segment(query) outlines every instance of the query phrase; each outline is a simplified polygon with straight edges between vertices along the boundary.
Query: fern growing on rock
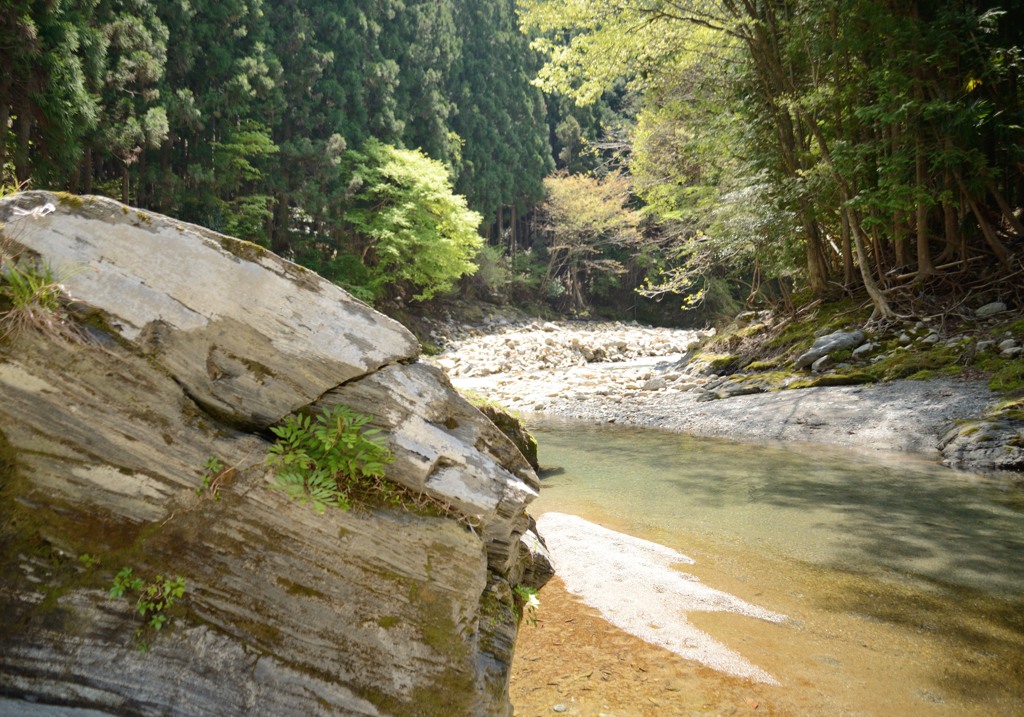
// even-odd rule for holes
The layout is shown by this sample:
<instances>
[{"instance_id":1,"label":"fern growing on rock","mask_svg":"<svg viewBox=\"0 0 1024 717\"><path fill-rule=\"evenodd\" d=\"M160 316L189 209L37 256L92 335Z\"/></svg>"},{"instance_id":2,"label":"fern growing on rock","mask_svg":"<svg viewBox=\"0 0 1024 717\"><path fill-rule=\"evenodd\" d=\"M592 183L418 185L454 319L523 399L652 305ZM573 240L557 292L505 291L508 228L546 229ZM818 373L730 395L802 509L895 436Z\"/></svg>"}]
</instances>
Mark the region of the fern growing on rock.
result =
<instances>
[{"instance_id":1,"label":"fern growing on rock","mask_svg":"<svg viewBox=\"0 0 1024 717\"><path fill-rule=\"evenodd\" d=\"M336 406L315 415L289 415L281 425L270 429L278 438L271 447L266 463L277 470L273 486L302 503L311 503L318 512L324 512L327 506L336 506L343 510L349 510L356 495L376 495L388 504L398 502L399 494L384 478L385 466L395 460L379 429L366 427L373 417L356 413L346 406Z\"/></svg>"}]
</instances>

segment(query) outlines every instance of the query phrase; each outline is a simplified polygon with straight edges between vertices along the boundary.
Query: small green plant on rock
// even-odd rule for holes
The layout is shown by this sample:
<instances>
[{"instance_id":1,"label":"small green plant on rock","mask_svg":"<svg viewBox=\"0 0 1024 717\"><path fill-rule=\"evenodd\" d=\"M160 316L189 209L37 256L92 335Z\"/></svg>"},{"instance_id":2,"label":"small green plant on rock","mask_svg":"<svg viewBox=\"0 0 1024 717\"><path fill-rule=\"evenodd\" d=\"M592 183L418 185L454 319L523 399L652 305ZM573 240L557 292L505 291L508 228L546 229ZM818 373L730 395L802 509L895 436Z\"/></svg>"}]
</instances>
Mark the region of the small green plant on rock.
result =
<instances>
[{"instance_id":1,"label":"small green plant on rock","mask_svg":"<svg viewBox=\"0 0 1024 717\"><path fill-rule=\"evenodd\" d=\"M0 340L28 329L36 329L49 336L79 340L81 336L64 311L65 294L61 279L48 263L35 264L22 261L16 263L8 259L4 261L0 275L0 294L10 302L11 308L0 314Z\"/></svg>"},{"instance_id":2,"label":"small green plant on rock","mask_svg":"<svg viewBox=\"0 0 1024 717\"><path fill-rule=\"evenodd\" d=\"M521 617L530 625L536 625L537 621L537 612L540 606L538 596L538 591L534 588L524 585L518 585L513 588L515 603Z\"/></svg>"},{"instance_id":3,"label":"small green plant on rock","mask_svg":"<svg viewBox=\"0 0 1024 717\"><path fill-rule=\"evenodd\" d=\"M203 470L201 485L196 488L196 495L200 496L207 492L215 501L220 501L220 495L219 491L220 483L225 477L229 473L229 469L224 465L216 455L212 455L202 464Z\"/></svg>"},{"instance_id":4,"label":"small green plant on rock","mask_svg":"<svg viewBox=\"0 0 1024 717\"><path fill-rule=\"evenodd\" d=\"M115 577L108 594L110 598L118 598L130 594L138 594L135 610L144 623L136 631L135 636L140 649L145 650L149 645L142 640L147 630L161 631L169 622L170 618L167 612L186 592L186 584L184 578L180 576L172 579L159 575L151 582L147 583L141 578L134 575L132 567L124 566Z\"/></svg>"},{"instance_id":5,"label":"small green plant on rock","mask_svg":"<svg viewBox=\"0 0 1024 717\"><path fill-rule=\"evenodd\" d=\"M335 406L314 417L307 415L288 416L281 425L270 429L278 438L270 450L266 463L276 469L275 487L302 503L311 503L318 512L323 513L327 506L336 506L343 510L350 510L355 495L373 495L387 503L397 504L401 497L398 490L384 479L385 466L395 458L385 444L379 429L364 427L372 420L370 416L358 414L344 406Z\"/></svg>"}]
</instances>

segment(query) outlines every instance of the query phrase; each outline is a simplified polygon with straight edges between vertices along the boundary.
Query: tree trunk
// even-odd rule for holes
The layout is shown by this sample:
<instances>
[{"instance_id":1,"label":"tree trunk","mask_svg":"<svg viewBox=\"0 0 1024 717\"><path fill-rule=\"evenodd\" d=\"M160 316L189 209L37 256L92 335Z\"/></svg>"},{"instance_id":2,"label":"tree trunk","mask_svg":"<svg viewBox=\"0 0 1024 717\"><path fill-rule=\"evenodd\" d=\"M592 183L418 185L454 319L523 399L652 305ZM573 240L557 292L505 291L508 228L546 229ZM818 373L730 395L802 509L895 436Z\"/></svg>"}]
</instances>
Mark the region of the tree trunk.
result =
<instances>
[{"instance_id":1,"label":"tree trunk","mask_svg":"<svg viewBox=\"0 0 1024 717\"><path fill-rule=\"evenodd\" d=\"M885 296L876 283L871 273L869 260L857 217L851 209L847 208L851 232L856 250L858 262L861 272L861 276L866 290L875 307L871 319L889 319L895 316Z\"/></svg>"},{"instance_id":2,"label":"tree trunk","mask_svg":"<svg viewBox=\"0 0 1024 717\"><path fill-rule=\"evenodd\" d=\"M998 189L992 180L987 180L986 186L999 205L1001 213L1008 224L1018 236L1024 238L1024 225L1016 216L1003 195Z\"/></svg>"},{"instance_id":3,"label":"tree trunk","mask_svg":"<svg viewBox=\"0 0 1024 717\"><path fill-rule=\"evenodd\" d=\"M511 208L511 230L509 250L509 256L510 260L515 257L517 249L518 237L518 217L517 208L514 203Z\"/></svg>"},{"instance_id":4,"label":"tree trunk","mask_svg":"<svg viewBox=\"0 0 1024 717\"><path fill-rule=\"evenodd\" d=\"M846 212L841 212L841 234L844 286L848 288L852 286L854 279L854 268L853 251L851 241L851 234L849 218Z\"/></svg>"},{"instance_id":5,"label":"tree trunk","mask_svg":"<svg viewBox=\"0 0 1024 717\"><path fill-rule=\"evenodd\" d=\"M504 217L504 207L499 205L497 210L496 233L497 234L496 241L499 246L503 245L504 239L503 231Z\"/></svg>"},{"instance_id":6,"label":"tree trunk","mask_svg":"<svg viewBox=\"0 0 1024 717\"><path fill-rule=\"evenodd\" d=\"M130 166L125 162L122 169L121 194L121 202L126 205L130 203L129 194L130 196Z\"/></svg>"},{"instance_id":7,"label":"tree trunk","mask_svg":"<svg viewBox=\"0 0 1024 717\"><path fill-rule=\"evenodd\" d=\"M6 150L8 134L8 126L10 119L10 91L13 80L10 72L4 71L0 77L0 182L4 180L3 171L6 161Z\"/></svg>"},{"instance_id":8,"label":"tree trunk","mask_svg":"<svg viewBox=\"0 0 1024 717\"><path fill-rule=\"evenodd\" d=\"M272 229L270 236L271 250L278 254L285 254L289 248L288 236L289 218L289 206L287 196L282 192L278 192L275 197L276 203L274 214Z\"/></svg>"},{"instance_id":9,"label":"tree trunk","mask_svg":"<svg viewBox=\"0 0 1024 717\"><path fill-rule=\"evenodd\" d=\"M978 222L984 237L1000 263L1005 267L1009 267L1009 254L1006 248L999 239L992 227L985 217L976 201L967 190L960 173L956 171L955 176L961 190Z\"/></svg>"},{"instance_id":10,"label":"tree trunk","mask_svg":"<svg viewBox=\"0 0 1024 717\"><path fill-rule=\"evenodd\" d=\"M927 174L926 159L922 140L918 136L915 159L915 183L917 188L918 196L916 203L916 217L917 281L925 281L936 273L931 257L928 242L928 208L923 198L927 190L926 185Z\"/></svg>"},{"instance_id":11,"label":"tree trunk","mask_svg":"<svg viewBox=\"0 0 1024 717\"><path fill-rule=\"evenodd\" d=\"M928 245L928 207L925 200L929 195L927 185L927 161L923 136L926 129L926 120L924 116L925 94L925 80L921 61L913 66L913 91L916 104L914 116L915 186L916 196L915 200L916 212L915 222L917 267L917 276L915 281L923 282L936 273ZM909 14L913 22L912 47L914 55L920 55L920 28L921 20L918 1L914 0L910 3Z\"/></svg>"},{"instance_id":12,"label":"tree trunk","mask_svg":"<svg viewBox=\"0 0 1024 717\"><path fill-rule=\"evenodd\" d=\"M820 235L817 226L805 219L805 242L809 285L812 292L815 296L822 296L827 291L828 270L822 250Z\"/></svg>"},{"instance_id":13,"label":"tree trunk","mask_svg":"<svg viewBox=\"0 0 1024 717\"><path fill-rule=\"evenodd\" d=\"M800 115L817 142L823 158L833 174L839 189L842 205L848 214L862 279L868 294L874 305L872 319L889 319L895 315L883 293L875 282L871 272L866 249L857 216L849 204L851 197L850 185L836 167L832 159L828 144L818 126L804 109L797 106Z\"/></svg>"},{"instance_id":14,"label":"tree trunk","mask_svg":"<svg viewBox=\"0 0 1024 717\"><path fill-rule=\"evenodd\" d=\"M941 263L951 261L956 257L959 240L958 233L958 225L956 213L957 208L954 204L954 198L956 194L952 172L947 169L944 173L944 199L942 203L945 247L941 255Z\"/></svg>"},{"instance_id":15,"label":"tree trunk","mask_svg":"<svg viewBox=\"0 0 1024 717\"><path fill-rule=\"evenodd\" d=\"M974 198L967 194L967 201L978 222L984 237L1001 265L1005 267L1009 267L1009 255L1006 248L999 239L991 225L984 216L980 208Z\"/></svg>"},{"instance_id":16,"label":"tree trunk","mask_svg":"<svg viewBox=\"0 0 1024 717\"><path fill-rule=\"evenodd\" d=\"M25 97L20 102L17 120L17 143L14 161L16 181L20 184L29 180L30 176L29 151L32 126L29 98Z\"/></svg>"},{"instance_id":17,"label":"tree trunk","mask_svg":"<svg viewBox=\"0 0 1024 717\"><path fill-rule=\"evenodd\" d=\"M903 213L898 210L893 212L892 233L892 241L894 252L894 262L897 267L905 267L908 263L906 241L904 229ZM881 274L881 266L879 263L878 269Z\"/></svg>"},{"instance_id":18,"label":"tree trunk","mask_svg":"<svg viewBox=\"0 0 1024 717\"><path fill-rule=\"evenodd\" d=\"M91 145L87 145L84 152L82 173L83 179L82 190L84 194L92 194L93 190L93 151Z\"/></svg>"},{"instance_id":19,"label":"tree trunk","mask_svg":"<svg viewBox=\"0 0 1024 717\"><path fill-rule=\"evenodd\" d=\"M878 227L872 227L870 235L871 245L871 256L874 262L876 271L879 277L885 277L885 270L883 264L885 256L879 237Z\"/></svg>"}]
</instances>

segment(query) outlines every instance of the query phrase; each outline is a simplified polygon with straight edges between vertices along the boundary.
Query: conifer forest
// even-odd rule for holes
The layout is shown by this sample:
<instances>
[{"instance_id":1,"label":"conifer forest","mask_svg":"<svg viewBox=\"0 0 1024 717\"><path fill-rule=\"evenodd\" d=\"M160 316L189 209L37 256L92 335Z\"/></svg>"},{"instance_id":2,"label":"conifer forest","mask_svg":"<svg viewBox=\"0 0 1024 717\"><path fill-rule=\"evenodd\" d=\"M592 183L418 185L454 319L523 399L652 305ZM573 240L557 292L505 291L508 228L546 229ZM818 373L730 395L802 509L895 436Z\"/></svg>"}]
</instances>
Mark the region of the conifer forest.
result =
<instances>
[{"instance_id":1,"label":"conifer forest","mask_svg":"<svg viewBox=\"0 0 1024 717\"><path fill-rule=\"evenodd\" d=\"M789 305L832 293L864 297L879 319L930 302L947 306L973 291L1024 285L1020 256L1024 232L1024 4L1019 0L429 0L2 0L0 16L0 185L104 195L246 239L306 265L369 302L422 300L456 291L583 315L621 312L639 302L716 313L758 304Z\"/></svg>"}]
</instances>

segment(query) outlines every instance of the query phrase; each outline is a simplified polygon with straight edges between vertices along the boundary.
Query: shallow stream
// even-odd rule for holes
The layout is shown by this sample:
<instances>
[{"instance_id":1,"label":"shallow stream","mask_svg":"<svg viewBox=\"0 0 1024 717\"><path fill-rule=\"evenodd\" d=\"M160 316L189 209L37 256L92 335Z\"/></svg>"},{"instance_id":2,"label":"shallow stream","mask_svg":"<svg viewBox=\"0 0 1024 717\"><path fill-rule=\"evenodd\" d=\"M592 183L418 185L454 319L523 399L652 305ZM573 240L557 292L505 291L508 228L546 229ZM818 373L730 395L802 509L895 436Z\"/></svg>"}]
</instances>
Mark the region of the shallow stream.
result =
<instances>
[{"instance_id":1,"label":"shallow stream","mask_svg":"<svg viewBox=\"0 0 1024 717\"><path fill-rule=\"evenodd\" d=\"M1024 489L1005 479L950 471L915 457L893 454L882 456L820 446L779 446L740 444L640 429L551 422L536 429L543 467L552 468L531 511L576 514L605 527L676 549L697 562L680 568L709 585L789 618L781 625L729 613L690 613L685 619L772 675L781 685L764 689L779 713L857 715L1024 715Z\"/></svg>"}]
</instances>

